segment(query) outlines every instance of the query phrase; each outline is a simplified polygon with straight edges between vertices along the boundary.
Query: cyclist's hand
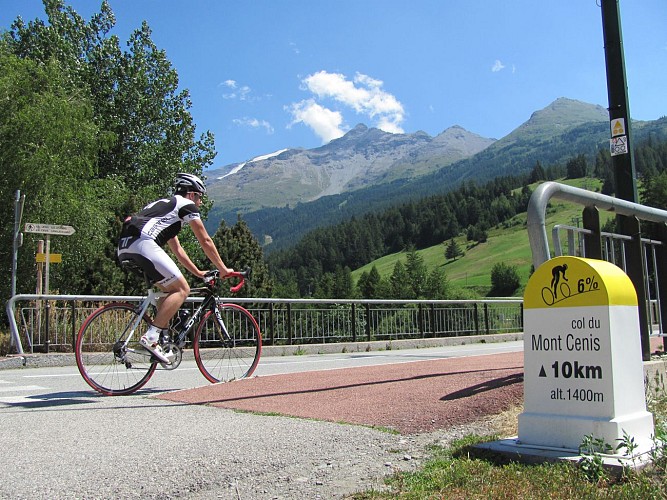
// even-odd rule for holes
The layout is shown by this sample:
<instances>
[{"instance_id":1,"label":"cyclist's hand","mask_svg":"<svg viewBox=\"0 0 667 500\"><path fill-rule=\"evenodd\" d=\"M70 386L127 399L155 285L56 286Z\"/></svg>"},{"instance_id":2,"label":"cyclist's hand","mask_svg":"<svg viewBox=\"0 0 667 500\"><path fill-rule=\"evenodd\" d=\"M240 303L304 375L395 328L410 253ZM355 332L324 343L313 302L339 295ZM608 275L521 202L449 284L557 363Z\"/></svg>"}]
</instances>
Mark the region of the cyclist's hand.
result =
<instances>
[{"instance_id":1,"label":"cyclist's hand","mask_svg":"<svg viewBox=\"0 0 667 500\"><path fill-rule=\"evenodd\" d=\"M215 282L219 276L219 272L217 269L215 270L206 271L202 277L203 281L208 285L215 284Z\"/></svg>"},{"instance_id":2,"label":"cyclist's hand","mask_svg":"<svg viewBox=\"0 0 667 500\"><path fill-rule=\"evenodd\" d=\"M224 270L220 270L220 274L223 278L228 276L234 273L235 272L234 269L230 268L226 268L226 273Z\"/></svg>"}]
</instances>

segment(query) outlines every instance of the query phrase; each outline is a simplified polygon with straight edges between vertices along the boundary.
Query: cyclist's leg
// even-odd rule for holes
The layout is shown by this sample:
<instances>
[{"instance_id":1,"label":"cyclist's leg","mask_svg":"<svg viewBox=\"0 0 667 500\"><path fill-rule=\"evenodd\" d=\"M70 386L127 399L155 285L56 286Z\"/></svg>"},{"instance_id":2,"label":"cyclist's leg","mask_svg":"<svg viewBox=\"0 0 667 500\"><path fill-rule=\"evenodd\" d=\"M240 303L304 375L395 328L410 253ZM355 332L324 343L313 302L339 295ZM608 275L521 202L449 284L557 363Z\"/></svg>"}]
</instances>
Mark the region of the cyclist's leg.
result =
<instances>
[{"instance_id":1,"label":"cyclist's leg","mask_svg":"<svg viewBox=\"0 0 667 500\"><path fill-rule=\"evenodd\" d=\"M173 317L180 308L187 298L190 292L190 288L184 277L181 274L177 279L168 285L156 284L165 295L159 299L157 310L153 323L159 328L166 328Z\"/></svg>"},{"instance_id":2,"label":"cyclist's leg","mask_svg":"<svg viewBox=\"0 0 667 500\"><path fill-rule=\"evenodd\" d=\"M119 251L119 259L129 259L136 263L145 273L149 280L160 288L166 295L158 301L156 314L153 323L140 340L142 346L149 350L162 362L169 363L169 356L163 352L159 344L161 332L166 329L170 321L187 297L190 289L181 272L174 262L161 247L152 240L146 239L137 239Z\"/></svg>"}]
</instances>

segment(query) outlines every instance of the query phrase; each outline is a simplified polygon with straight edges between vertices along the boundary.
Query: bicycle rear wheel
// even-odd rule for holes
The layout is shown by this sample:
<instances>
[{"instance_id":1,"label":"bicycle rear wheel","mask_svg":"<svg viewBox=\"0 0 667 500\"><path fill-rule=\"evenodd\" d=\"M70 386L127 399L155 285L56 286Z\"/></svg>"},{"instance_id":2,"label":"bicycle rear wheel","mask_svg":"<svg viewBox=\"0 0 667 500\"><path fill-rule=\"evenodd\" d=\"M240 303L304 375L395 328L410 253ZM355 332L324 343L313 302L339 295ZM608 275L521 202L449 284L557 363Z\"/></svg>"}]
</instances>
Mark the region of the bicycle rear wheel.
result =
<instances>
[{"instance_id":1,"label":"bicycle rear wheel","mask_svg":"<svg viewBox=\"0 0 667 500\"><path fill-rule=\"evenodd\" d=\"M97 309L85 320L78 333L75 348L77 366L84 380L96 391L109 396L131 394L146 384L155 371L157 364L151 361L151 354L142 347L138 341L151 323L145 315L135 331L130 342L125 347L124 342L128 336L130 329L139 316L134 305L126 303L111 303Z\"/></svg>"},{"instance_id":2,"label":"bicycle rear wheel","mask_svg":"<svg viewBox=\"0 0 667 500\"><path fill-rule=\"evenodd\" d=\"M262 342L259 327L253 316L243 307L233 304L218 304L217 309L219 316L213 311L208 311L201 321L195 335L193 346L195 359L200 370L206 379L213 383L220 382L226 382L247 377L253 373L260 359Z\"/></svg>"}]
</instances>

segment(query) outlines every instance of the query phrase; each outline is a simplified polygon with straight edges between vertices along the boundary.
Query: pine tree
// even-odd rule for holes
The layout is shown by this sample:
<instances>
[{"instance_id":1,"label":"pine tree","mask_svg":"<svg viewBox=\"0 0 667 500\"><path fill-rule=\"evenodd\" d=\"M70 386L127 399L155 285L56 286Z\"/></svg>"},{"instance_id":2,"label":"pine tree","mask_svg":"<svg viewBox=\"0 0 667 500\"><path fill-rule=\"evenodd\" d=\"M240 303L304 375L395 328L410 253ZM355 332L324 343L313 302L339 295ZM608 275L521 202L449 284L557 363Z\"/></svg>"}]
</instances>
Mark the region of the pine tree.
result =
<instances>
[{"instance_id":1,"label":"pine tree","mask_svg":"<svg viewBox=\"0 0 667 500\"><path fill-rule=\"evenodd\" d=\"M454 238L452 238L449 243L446 247L445 253L445 257L449 260L456 260L457 257L463 256L463 251L462 251Z\"/></svg>"},{"instance_id":2,"label":"pine tree","mask_svg":"<svg viewBox=\"0 0 667 500\"><path fill-rule=\"evenodd\" d=\"M218 229L212 238L225 264L239 271L249 267L252 271L251 279L247 281L245 286L240 293L244 296L251 296L266 297L271 296L272 284L261 246L244 221L239 217L236 224L231 228L227 226L223 219Z\"/></svg>"}]
</instances>

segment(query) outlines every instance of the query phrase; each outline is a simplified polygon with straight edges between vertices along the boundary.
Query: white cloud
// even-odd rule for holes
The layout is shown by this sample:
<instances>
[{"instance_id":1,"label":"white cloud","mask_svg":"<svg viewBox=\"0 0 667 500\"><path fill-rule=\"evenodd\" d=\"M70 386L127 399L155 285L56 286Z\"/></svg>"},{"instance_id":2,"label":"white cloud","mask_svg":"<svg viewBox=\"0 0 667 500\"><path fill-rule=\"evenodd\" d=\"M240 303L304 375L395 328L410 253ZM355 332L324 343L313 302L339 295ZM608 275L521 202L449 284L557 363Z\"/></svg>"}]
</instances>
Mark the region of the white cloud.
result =
<instances>
[{"instance_id":1,"label":"white cloud","mask_svg":"<svg viewBox=\"0 0 667 500\"><path fill-rule=\"evenodd\" d=\"M230 92L226 92L222 94L223 99L237 99L241 101L249 101L254 100L251 96L252 89L248 86L239 86L235 80L227 79L219 85L230 89Z\"/></svg>"},{"instance_id":2,"label":"white cloud","mask_svg":"<svg viewBox=\"0 0 667 500\"><path fill-rule=\"evenodd\" d=\"M397 133L403 133L401 125L405 117L405 113L402 104L391 94L382 89L383 83L382 81L363 74L357 73L351 82L345 75L338 73L330 73L326 71L320 71L302 79L303 89L309 91L315 95L317 99L332 99L338 103L353 109L356 113L366 115L375 122L375 126L388 132ZM334 112L321 106L312 99L308 101L303 101L292 108L294 115L294 110L301 110L304 102L309 102L308 108L316 109L313 105L319 107L319 113L326 111L337 114L340 120L336 125L336 129L341 130L342 116L340 112ZM295 117L295 122L302 121Z\"/></svg>"},{"instance_id":3,"label":"white cloud","mask_svg":"<svg viewBox=\"0 0 667 500\"><path fill-rule=\"evenodd\" d=\"M293 52L294 54L298 55L302 52L301 51L297 45L297 44L293 42L289 42L289 46Z\"/></svg>"},{"instance_id":4,"label":"white cloud","mask_svg":"<svg viewBox=\"0 0 667 500\"><path fill-rule=\"evenodd\" d=\"M491 69L492 72L498 72L504 69L505 67L500 60L496 60L494 64Z\"/></svg>"},{"instance_id":5,"label":"white cloud","mask_svg":"<svg viewBox=\"0 0 667 500\"><path fill-rule=\"evenodd\" d=\"M293 104L285 108L290 111L293 117L293 123L303 123L309 127L322 139L323 143L327 143L334 139L341 137L345 132L342 126L343 118L340 112L330 110L317 103L312 99Z\"/></svg>"},{"instance_id":6,"label":"white cloud","mask_svg":"<svg viewBox=\"0 0 667 500\"><path fill-rule=\"evenodd\" d=\"M256 118L245 117L240 119L234 119L233 123L237 125L244 126L257 129L262 128L269 134L273 134L274 130L273 126L266 120L259 120Z\"/></svg>"}]
</instances>

